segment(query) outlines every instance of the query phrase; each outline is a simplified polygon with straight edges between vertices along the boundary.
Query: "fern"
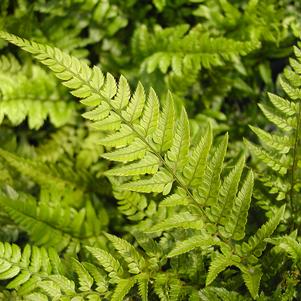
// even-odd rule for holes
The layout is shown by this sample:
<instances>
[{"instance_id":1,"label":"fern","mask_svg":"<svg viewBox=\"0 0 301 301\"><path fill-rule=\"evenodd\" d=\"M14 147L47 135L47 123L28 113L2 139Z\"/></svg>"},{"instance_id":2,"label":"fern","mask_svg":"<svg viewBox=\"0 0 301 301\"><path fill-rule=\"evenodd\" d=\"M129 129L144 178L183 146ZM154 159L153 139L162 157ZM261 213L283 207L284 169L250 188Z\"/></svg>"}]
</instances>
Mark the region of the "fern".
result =
<instances>
[{"instance_id":1,"label":"fern","mask_svg":"<svg viewBox=\"0 0 301 301\"><path fill-rule=\"evenodd\" d=\"M1 92L0 111L0 122L6 116L14 126L18 125L28 118L28 124L30 129L39 129L45 122L48 116L52 124L59 127L71 121L75 112L75 108L74 103L61 100L61 96L57 91L55 94L56 80L50 78L44 70L37 66L33 66L30 77L25 68L21 71L17 62L10 58L10 61L2 57L1 79L1 83L0 88Z\"/></svg>"},{"instance_id":2,"label":"fern","mask_svg":"<svg viewBox=\"0 0 301 301\"><path fill-rule=\"evenodd\" d=\"M267 239L267 241L275 245L275 249L279 249L283 252L287 253L287 255L291 258L299 270L300 268L300 263L301 249L300 242L294 237L296 233L292 233L292 234L288 236L289 235L279 238Z\"/></svg>"},{"instance_id":3,"label":"fern","mask_svg":"<svg viewBox=\"0 0 301 301\"><path fill-rule=\"evenodd\" d=\"M299 207L297 201L300 190L300 170L299 166L300 156L300 95L299 87L301 86L299 67L301 55L299 48L294 48L296 59L290 59L290 68L286 68L280 79L280 85L288 98L278 96L270 93L269 98L272 106L268 106L264 104L260 104L260 108L267 119L279 130L274 133L269 133L262 129L255 127L250 127L262 142L262 147L255 145L249 141L246 141L247 145L253 154L271 170L270 175L261 178L265 186L269 187L270 192L276 194L278 200L285 200L289 202L288 207L290 211L293 219L295 210Z\"/></svg>"},{"instance_id":4,"label":"fern","mask_svg":"<svg viewBox=\"0 0 301 301\"><path fill-rule=\"evenodd\" d=\"M239 301L240 300L248 300L244 298L246 297L241 297L240 295L236 293L231 291L227 291L226 289L215 287L207 287L209 288L202 289L200 292L200 296L202 301L218 301L222 300L226 301L235 300Z\"/></svg>"},{"instance_id":5,"label":"fern","mask_svg":"<svg viewBox=\"0 0 301 301\"><path fill-rule=\"evenodd\" d=\"M44 278L46 276L53 274L58 274L63 273L63 267L58 256L54 250L28 246L30 245L25 246L22 252L18 246L14 244L0 243L0 251L1 261L0 265L1 269L1 274L0 276L1 280L9 280L7 287L9 289L17 289L20 296L28 294L34 290L37 286L37 282Z\"/></svg>"},{"instance_id":6,"label":"fern","mask_svg":"<svg viewBox=\"0 0 301 301\"><path fill-rule=\"evenodd\" d=\"M109 72L105 76L97 66L91 68L84 62L53 47L26 40L2 31L0 37L22 48L51 70L88 109L82 116L89 121L102 146L102 157L113 162L108 170L98 169L100 177L107 176L112 185L114 197L118 200L120 212L134 222L121 230L129 233L122 237L106 233L102 236L101 232L106 214L98 203L99 199L94 192L89 190L89 176L94 166L89 163L90 169L80 177L70 168L62 168L23 158L3 149L0 153L1 158L23 175L40 185L40 198L33 197L38 193L30 187L25 187L28 193L17 193L9 187L6 194L1 194L0 204L14 222L20 225L37 245L55 247L64 257L68 273L49 274L45 278L37 280L34 287L23 294L32 299L70 300L77 295L79 300L104 298L116 301L131 297L138 293L143 301L154 293L162 300L193 300L210 294L209 286L221 280L220 273L227 279L231 275L237 278L241 276L252 298L259 298L260 281L263 275L260 259L268 241L283 217L285 208L281 207L252 237L246 227L254 183L253 173L244 171L245 164L243 156L234 163L227 161L228 134L214 136L212 126L207 126L201 138L194 133L185 108L178 109L170 92L161 102L153 89L146 90L140 82L132 94L126 77L120 76L118 83ZM255 43L233 44L231 51L223 55L225 60L247 53L256 47ZM184 58L185 64L191 60L191 68L196 69L194 60L206 67L220 64L222 55L215 55L206 62L206 57ZM207 272L204 284L209 287L199 292L200 282L196 281L198 268L201 264ZM204 34L198 27L183 37L185 30L179 37L185 42ZM281 138L269 136L257 131L268 142L272 141L276 149L280 150ZM225 40L212 39L208 47L223 49ZM219 296L239 298L237 294L214 288ZM164 73L170 63L166 58L158 64ZM188 266L187 270L172 268L181 260ZM266 115L278 122L271 111L266 110ZM287 103L276 99L277 104L285 107ZM293 128L295 124L294 119L289 119L289 125ZM111 217L116 212L108 206ZM17 268L13 268L11 275L16 276ZM54 155L56 161L63 155ZM81 155L91 155L89 150ZM239 269L229 269L232 265ZM271 159L274 154L265 157ZM272 163L276 166L277 158ZM233 9L226 5L228 11ZM281 122L288 122L282 118Z\"/></svg>"},{"instance_id":7,"label":"fern","mask_svg":"<svg viewBox=\"0 0 301 301\"><path fill-rule=\"evenodd\" d=\"M12 75L18 73L21 69L21 67L19 61L11 54L6 55L2 55L0 58L0 69L2 73L9 73Z\"/></svg>"},{"instance_id":8,"label":"fern","mask_svg":"<svg viewBox=\"0 0 301 301\"><path fill-rule=\"evenodd\" d=\"M77 246L81 240L87 240L92 237L97 237L100 233L100 224L93 226L95 215L94 209L88 203L86 207L78 211L69 206L64 208L60 207L55 201L54 204L41 200L38 205L36 201L30 195L20 194L13 195L11 190L8 197L2 193L0 197L1 206L16 223L26 230L32 240L38 245L55 248L57 251L61 251L68 246L73 246L75 253Z\"/></svg>"},{"instance_id":9,"label":"fern","mask_svg":"<svg viewBox=\"0 0 301 301\"><path fill-rule=\"evenodd\" d=\"M257 48L260 44L249 41L240 41L224 38L210 37L200 25L190 29L189 25L185 24L172 28L167 28L163 29L159 27L155 28L155 32L153 34L149 32L145 26L140 27L135 36L133 43L134 49L139 49L139 54L144 58L143 67L150 73L159 68L162 73L166 73L170 66L172 70L176 75L186 74L191 70L201 69L198 67L210 68L217 66L223 65L225 61L232 60L239 55L245 55Z\"/></svg>"}]
</instances>

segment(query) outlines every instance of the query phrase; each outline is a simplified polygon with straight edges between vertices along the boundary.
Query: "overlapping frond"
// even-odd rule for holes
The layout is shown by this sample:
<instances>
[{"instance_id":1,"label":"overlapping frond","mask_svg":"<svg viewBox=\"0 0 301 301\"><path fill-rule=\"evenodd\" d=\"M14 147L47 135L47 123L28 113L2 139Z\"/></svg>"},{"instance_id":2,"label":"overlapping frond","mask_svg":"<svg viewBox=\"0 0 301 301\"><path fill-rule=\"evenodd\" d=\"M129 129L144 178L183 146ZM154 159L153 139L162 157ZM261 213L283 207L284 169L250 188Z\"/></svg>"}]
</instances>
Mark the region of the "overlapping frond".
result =
<instances>
[{"instance_id":1,"label":"overlapping frond","mask_svg":"<svg viewBox=\"0 0 301 301\"><path fill-rule=\"evenodd\" d=\"M56 88L57 83L55 78L50 77L40 66L32 66L31 77L25 68L16 73L19 67L17 61L10 57L2 57L0 69L0 75L1 81L0 88L1 92L0 103L0 120L2 124L5 115L13 126L19 125L28 117L28 124L30 129L38 129L44 124L48 117L50 121L54 126L59 127L71 121L75 112L75 103L67 100L63 100L59 92Z\"/></svg>"},{"instance_id":2,"label":"overlapping frond","mask_svg":"<svg viewBox=\"0 0 301 301\"><path fill-rule=\"evenodd\" d=\"M134 52L144 60L143 65L146 70L150 73L159 68L162 73L166 73L170 67L175 74L180 75L188 70L197 70L201 67L208 68L223 65L225 61L233 60L238 56L247 54L259 47L259 43L254 41L239 41L222 37L212 37L199 25L191 28L186 24L163 29L159 27L156 28L154 33L149 32L145 26L141 26L135 35L132 44Z\"/></svg>"}]
</instances>

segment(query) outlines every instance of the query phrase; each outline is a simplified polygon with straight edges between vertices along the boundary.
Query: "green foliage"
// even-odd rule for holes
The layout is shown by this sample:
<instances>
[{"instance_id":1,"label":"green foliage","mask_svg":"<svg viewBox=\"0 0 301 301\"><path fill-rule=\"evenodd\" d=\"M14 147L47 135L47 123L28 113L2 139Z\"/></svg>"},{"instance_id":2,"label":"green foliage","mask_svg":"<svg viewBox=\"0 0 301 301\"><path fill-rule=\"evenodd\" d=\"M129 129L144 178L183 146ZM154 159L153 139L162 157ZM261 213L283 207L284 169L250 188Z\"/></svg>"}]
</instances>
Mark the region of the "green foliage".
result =
<instances>
[{"instance_id":1,"label":"green foliage","mask_svg":"<svg viewBox=\"0 0 301 301\"><path fill-rule=\"evenodd\" d=\"M47 75L45 71L37 66L33 66L31 70L27 70L25 65L22 70L18 70L19 66L15 58L3 56L1 60L1 72L0 76L1 80L1 97L0 118L1 124L5 116L14 126L21 124L28 117L28 124L30 129L39 129L44 123L48 117L54 126L59 127L71 121L74 114L75 108L74 103L67 99L63 99L56 87L56 81Z\"/></svg>"},{"instance_id":2,"label":"green foliage","mask_svg":"<svg viewBox=\"0 0 301 301\"><path fill-rule=\"evenodd\" d=\"M0 112L0 300L144 300L178 301L191 300L300 300L300 207L298 201L300 194L300 99L301 51L295 46L295 56L277 79L299 35L300 23L299 6L288 1L171 0L142 2L109 0L31 1L23 0L0 2ZM255 111L255 103L259 98L265 99L259 106L271 125ZM255 133L263 146L256 146L251 132Z\"/></svg>"},{"instance_id":3,"label":"green foliage","mask_svg":"<svg viewBox=\"0 0 301 301\"><path fill-rule=\"evenodd\" d=\"M262 147L255 145L247 140L247 145L256 158L264 164L269 169L269 173L265 173L259 178L267 188L271 194L276 194L276 199L280 201L283 200L289 200L288 207L290 214L289 218L295 223L300 224L300 219L294 215L299 211L300 181L301 177L300 164L300 149L301 133L300 88L301 84L300 79L300 69L301 53L299 48L295 47L294 50L296 59L290 59L290 66L285 69L279 81L280 86L286 95L286 98L273 94L269 94L269 99L272 106L264 104L259 105L263 113L270 123L274 125L275 129L272 133L260 128L251 126L252 130L260 140ZM264 167L260 167L260 173Z\"/></svg>"}]
</instances>

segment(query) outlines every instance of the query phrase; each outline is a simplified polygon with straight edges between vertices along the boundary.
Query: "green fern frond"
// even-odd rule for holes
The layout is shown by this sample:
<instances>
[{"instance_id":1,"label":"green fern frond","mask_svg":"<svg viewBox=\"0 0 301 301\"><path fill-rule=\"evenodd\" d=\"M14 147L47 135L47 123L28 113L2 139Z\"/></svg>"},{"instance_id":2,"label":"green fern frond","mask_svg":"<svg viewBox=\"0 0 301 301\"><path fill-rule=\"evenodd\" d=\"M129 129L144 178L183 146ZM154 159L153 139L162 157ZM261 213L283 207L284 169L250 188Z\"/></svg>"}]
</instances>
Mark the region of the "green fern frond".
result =
<instances>
[{"instance_id":1,"label":"green fern frond","mask_svg":"<svg viewBox=\"0 0 301 301\"><path fill-rule=\"evenodd\" d=\"M247 287L253 299L256 299L258 296L259 287L261 278L263 274L263 273L260 266L251 266L249 267L245 267L241 268L242 274L242 276Z\"/></svg>"},{"instance_id":2,"label":"green fern frond","mask_svg":"<svg viewBox=\"0 0 301 301\"><path fill-rule=\"evenodd\" d=\"M157 172L154 176L142 180L134 181L126 183L121 186L123 189L128 190L146 193L156 192L161 193L166 196L170 191L172 187L174 180L173 176L165 169L162 168L162 169Z\"/></svg>"},{"instance_id":3,"label":"green fern frond","mask_svg":"<svg viewBox=\"0 0 301 301\"><path fill-rule=\"evenodd\" d=\"M43 292L43 296L48 300L48 296L49 297L54 300L71 300L77 298L80 300L85 300L85 298L92 300L101 300L101 297L106 296L107 292L107 288L108 284L99 272L96 267L91 264L83 263L78 262L77 260L73 259L72 264L74 271L77 275L78 279L79 287L76 287L74 280L71 280L64 276L60 275L50 275L44 280L38 282L38 286L39 290Z\"/></svg>"},{"instance_id":4,"label":"green fern frond","mask_svg":"<svg viewBox=\"0 0 301 301\"><path fill-rule=\"evenodd\" d=\"M228 141L228 135L225 135L222 141L216 148L212 150L213 154L205 168L204 175L202 181L197 189L198 196L198 200L201 204L212 205L216 202L220 188L221 180L220 178L222 170L224 158L226 154L226 152Z\"/></svg>"},{"instance_id":5,"label":"green fern frond","mask_svg":"<svg viewBox=\"0 0 301 301\"><path fill-rule=\"evenodd\" d=\"M136 276L136 280L138 284L139 295L140 295L142 301L148 301L148 286L149 278L147 274L138 274L140 275Z\"/></svg>"},{"instance_id":6,"label":"green fern frond","mask_svg":"<svg viewBox=\"0 0 301 301\"><path fill-rule=\"evenodd\" d=\"M87 249L97 261L99 265L105 269L108 273L110 280L109 282L113 283L117 283L121 278L122 280L123 274L124 274L123 269L119 261L112 256L111 254L104 250L98 248L90 247L86 247Z\"/></svg>"},{"instance_id":7,"label":"green fern frond","mask_svg":"<svg viewBox=\"0 0 301 301\"><path fill-rule=\"evenodd\" d=\"M280 222L283 216L285 210L285 206L283 206L275 212L272 218L268 221L259 229L258 229L256 233L248 239L248 243L243 243L242 246L242 251L247 254L253 254L257 257L259 257L262 253L266 247L266 244L265 239L270 237L272 233L273 233Z\"/></svg>"},{"instance_id":8,"label":"green fern frond","mask_svg":"<svg viewBox=\"0 0 301 301\"><path fill-rule=\"evenodd\" d=\"M220 190L218 199L216 203L211 207L210 213L213 219L216 223L224 224L226 219L227 221L231 211L235 198L242 173L244 166L244 158L241 158L239 161L224 180Z\"/></svg>"},{"instance_id":9,"label":"green fern frond","mask_svg":"<svg viewBox=\"0 0 301 301\"><path fill-rule=\"evenodd\" d=\"M154 259L154 258L158 260L161 258L162 254L162 249L158 243L147 234L143 233L139 231L134 231L132 234L135 238L137 242L142 248L145 252L146 255L151 258Z\"/></svg>"},{"instance_id":10,"label":"green fern frond","mask_svg":"<svg viewBox=\"0 0 301 301\"><path fill-rule=\"evenodd\" d=\"M248 147L254 154L257 157L264 163L270 167L273 170L277 172L282 175L286 174L289 167L289 158L288 158L282 154L278 155L274 153L265 151L264 149L246 140L245 141L245 142Z\"/></svg>"},{"instance_id":11,"label":"green fern frond","mask_svg":"<svg viewBox=\"0 0 301 301\"><path fill-rule=\"evenodd\" d=\"M21 66L19 62L16 58L16 57L11 54L7 54L9 55L1 55L0 58L0 72L2 73L6 73L15 74L21 70Z\"/></svg>"},{"instance_id":12,"label":"green fern frond","mask_svg":"<svg viewBox=\"0 0 301 301\"><path fill-rule=\"evenodd\" d=\"M141 272L141 270L143 270L145 266L145 261L142 255L138 253L136 249L128 242L126 240L122 239L110 234L106 234L106 236L112 243L115 248L120 254L125 261L127 262L129 270L130 273L137 274Z\"/></svg>"},{"instance_id":13,"label":"green fern frond","mask_svg":"<svg viewBox=\"0 0 301 301\"><path fill-rule=\"evenodd\" d=\"M90 290L93 284L93 279L90 275L86 269L81 263L74 259L73 258L72 265L73 267L78 276L79 284L80 285L78 289L81 291L85 291Z\"/></svg>"},{"instance_id":14,"label":"green fern frond","mask_svg":"<svg viewBox=\"0 0 301 301\"><path fill-rule=\"evenodd\" d=\"M153 286L155 293L159 296L160 300L164 301L173 300L177 301L178 300L180 295L183 290L181 281L174 276L176 275L170 274L171 275L166 274L166 275L162 273L163 274L157 274L154 280L154 284Z\"/></svg>"},{"instance_id":15,"label":"green fern frond","mask_svg":"<svg viewBox=\"0 0 301 301\"><path fill-rule=\"evenodd\" d=\"M251 200L252 192L254 181L254 177L252 172L249 172L244 182L242 187L237 196L234 202L232 209L228 218L227 217L228 222L224 226L225 232L223 230L223 235L226 237L231 237L232 239L239 240L243 239L245 234L245 226L247 222L247 216L249 209Z\"/></svg>"},{"instance_id":16,"label":"green fern frond","mask_svg":"<svg viewBox=\"0 0 301 301\"><path fill-rule=\"evenodd\" d=\"M163 221L156 224L149 230L146 231L149 233L162 231L166 231L174 228L193 229L197 229L199 230L203 228L204 224L202 220L200 220L198 215L192 215L191 213L187 212L180 212L182 213L172 215L171 217L167 218Z\"/></svg>"},{"instance_id":17,"label":"green fern frond","mask_svg":"<svg viewBox=\"0 0 301 301\"><path fill-rule=\"evenodd\" d=\"M187 115L185 110L183 109L181 113L181 116L178 122L173 141L172 145L170 149L166 154L166 159L167 164L174 172L178 170L182 170L185 165L187 164L188 158L189 146L190 140L189 123Z\"/></svg>"},{"instance_id":18,"label":"green fern frond","mask_svg":"<svg viewBox=\"0 0 301 301\"><path fill-rule=\"evenodd\" d=\"M207 287L199 291L200 300L203 301L222 301L220 300L227 301L244 301L248 300L245 296L241 296L237 293L233 291L229 291L224 288L214 287Z\"/></svg>"},{"instance_id":19,"label":"green fern frond","mask_svg":"<svg viewBox=\"0 0 301 301\"><path fill-rule=\"evenodd\" d=\"M108 176L131 176L149 174L154 174L158 171L160 162L157 156L153 155L149 153L143 158L140 161L129 164L128 164L124 166L113 168L104 173Z\"/></svg>"},{"instance_id":20,"label":"green fern frond","mask_svg":"<svg viewBox=\"0 0 301 301\"><path fill-rule=\"evenodd\" d=\"M33 66L31 78L25 71L22 70L15 74L4 70L0 72L1 83L0 86L1 93L0 102L0 121L2 121L5 115L13 125L18 125L24 121L28 116L28 124L30 129L39 129L45 122L48 116L52 124L58 127L70 122L73 118L75 113L75 103L68 100L61 100L62 96L57 92L56 85L56 80L48 75L44 70L37 66Z\"/></svg>"},{"instance_id":21,"label":"green fern frond","mask_svg":"<svg viewBox=\"0 0 301 301\"><path fill-rule=\"evenodd\" d=\"M201 184L207 163L207 160L212 143L212 130L209 126L204 136L203 136L198 144L194 149L192 153L189 161L187 165L183 171L183 175L185 178L186 185L189 186L196 187Z\"/></svg>"},{"instance_id":22,"label":"green fern frond","mask_svg":"<svg viewBox=\"0 0 301 301\"><path fill-rule=\"evenodd\" d=\"M20 296L31 293L37 286L37 283L46 276L53 274L60 274L64 273L63 266L56 252L51 249L39 248L35 246L32 247L26 244L22 252L16 244L4 243L0 242L0 269L1 271L0 276L1 280L10 280L6 287L9 289L17 289Z\"/></svg>"},{"instance_id":23,"label":"green fern frond","mask_svg":"<svg viewBox=\"0 0 301 301\"><path fill-rule=\"evenodd\" d=\"M160 206L163 207L186 206L189 205L191 202L191 200L187 195L186 191L181 188L178 188L175 193L171 194L160 202Z\"/></svg>"},{"instance_id":24,"label":"green fern frond","mask_svg":"<svg viewBox=\"0 0 301 301\"><path fill-rule=\"evenodd\" d=\"M265 116L276 128L275 133L270 133L265 130L255 127L250 127L261 141L262 147L257 146L248 141L246 143L252 154L267 166L272 169L271 177L261 177L262 183L273 193L278 193L277 199L289 201L289 205L293 217L296 211L299 206L296 201L300 192L300 188L297 183L300 176L300 169L298 165L301 138L300 134L301 120L301 111L300 106L301 92L300 64L301 60L299 48L295 47L294 50L296 59L290 59L290 66L285 69L279 80L280 86L287 96L283 97L270 93L268 94L272 107L261 103L259 106Z\"/></svg>"},{"instance_id":25,"label":"green fern frond","mask_svg":"<svg viewBox=\"0 0 301 301\"><path fill-rule=\"evenodd\" d=\"M118 210L130 220L136 221L141 220L146 216L146 212L149 205L146 196L137 192L127 191L120 189L119 183L114 181L115 180L110 180L113 185L113 193L114 197L118 200Z\"/></svg>"},{"instance_id":26,"label":"green fern frond","mask_svg":"<svg viewBox=\"0 0 301 301\"><path fill-rule=\"evenodd\" d=\"M278 111L283 113L284 114L289 117L295 115L296 111L296 106L295 102L291 102L286 99L274 94L270 93L268 93L269 99L276 109L278 109ZM281 81L284 86L285 82L283 80ZM286 70L288 70L287 68Z\"/></svg>"},{"instance_id":27,"label":"green fern frond","mask_svg":"<svg viewBox=\"0 0 301 301\"><path fill-rule=\"evenodd\" d=\"M235 265L240 262L240 258L238 256L229 254L226 255L222 254L218 254L211 262L208 273L206 279L206 286L210 285L215 279L218 275L221 272L231 265Z\"/></svg>"},{"instance_id":28,"label":"green fern frond","mask_svg":"<svg viewBox=\"0 0 301 301\"><path fill-rule=\"evenodd\" d=\"M296 127L297 123L297 121L295 117L290 117L282 116L276 113L275 113L273 109L265 105L261 104L259 104L259 106L261 110L267 119L272 123L276 125L281 129L286 132L290 132L291 131Z\"/></svg>"},{"instance_id":29,"label":"green fern frond","mask_svg":"<svg viewBox=\"0 0 301 301\"><path fill-rule=\"evenodd\" d=\"M42 186L46 186L56 187L57 190L64 190L69 188L70 190L77 189L77 184L70 179L76 179L77 177L74 173L69 177L66 171L67 176L66 179L63 179L60 172L58 170L40 162L18 156L14 154L3 149L0 149L0 156L10 165L16 169L21 173L26 176L32 178L34 181ZM78 193L81 193L79 188Z\"/></svg>"},{"instance_id":30,"label":"green fern frond","mask_svg":"<svg viewBox=\"0 0 301 301\"><path fill-rule=\"evenodd\" d=\"M292 137L288 136L281 136L273 134L268 133L265 131L261 129L256 127L250 126L251 130L255 133L262 143L263 144L277 151L281 154L285 154L288 153L293 146L293 142Z\"/></svg>"},{"instance_id":31,"label":"green fern frond","mask_svg":"<svg viewBox=\"0 0 301 301\"><path fill-rule=\"evenodd\" d=\"M169 91L166 101L165 105L163 106L163 110L161 115L159 119L157 128L154 132L152 138L156 146L156 150L160 152L164 152L170 148L171 146L174 134L174 125L175 121L174 102L171 94Z\"/></svg>"},{"instance_id":32,"label":"green fern frond","mask_svg":"<svg viewBox=\"0 0 301 301\"><path fill-rule=\"evenodd\" d=\"M200 235L196 235L198 236L192 236L186 240L178 242L177 242L175 247L168 255L168 257L172 257L180 255L195 249L196 248L203 248L205 249L210 247L214 245L218 245L220 244L220 240L216 237L215 238L211 237L203 237Z\"/></svg>"},{"instance_id":33,"label":"green fern frond","mask_svg":"<svg viewBox=\"0 0 301 301\"><path fill-rule=\"evenodd\" d=\"M210 37L200 25L190 29L188 24L181 25L164 29L157 27L154 33L147 31L146 27L142 26L137 30L132 45L134 51L139 49L139 54L143 60L143 65L149 74L158 68L162 73L166 73L170 67L176 75L182 75L187 70L197 70L203 67L210 69L215 66L223 65L225 61L232 61L236 57L240 55L245 55L251 52L259 46L259 43L255 41L238 41L222 37Z\"/></svg>"},{"instance_id":34,"label":"green fern frond","mask_svg":"<svg viewBox=\"0 0 301 301\"><path fill-rule=\"evenodd\" d=\"M100 138L100 142L108 151L101 156L118 163L104 174L110 177L114 192L119 202L121 212L133 220L140 221L156 212L155 222L144 221L137 227L129 227L135 232L142 223L144 232L154 233L149 237L162 236L159 232L172 230L172 234L165 234L160 239L160 248L154 247L155 243L150 240L146 243L138 242L145 251L146 255L126 240L110 234L105 235L119 254L118 259L103 249L86 246L88 250L102 268L108 273L109 283L115 286L114 294L109 296L115 300L122 300L137 282L142 298L146 299L148 284L152 285L155 292L161 300L174 300L183 299L192 288L183 288L185 284L177 274L162 271L166 262L162 255L166 249L169 257L189 258L193 256L196 248L217 254L211 261L205 285L210 285L220 273L230 266L237 266L241 271L252 297L257 295L261 275L257 266L257 259L265 248L265 239L271 235L280 221L283 212L277 212L276 216L265 225L246 243L236 243L245 237L245 228L253 187L253 174L249 171L244 182L240 185L245 159L240 159L228 176L224 177L225 171L224 164L228 142L228 134L221 138L218 144L214 141L211 126L199 142L197 136L191 144L190 126L186 111L181 108L181 116L177 115L172 95L168 92L161 111L157 96L151 88L148 93L140 82L132 95L126 78L121 76L118 83L110 73L104 76L98 67L91 68L85 63L52 47L28 41L1 31L0 36L34 55L36 59L50 68L75 97L80 98L82 103L91 109L82 116L92 122L92 126L99 132L107 132ZM94 286L92 268L77 261L75 268L81 289L86 290ZM196 63L209 67L213 64L206 56L196 62L191 56L185 56L185 63L193 69ZM294 115L287 118L267 110L271 120L283 122L294 126ZM244 53L246 44L239 51L236 47L223 55L223 59L231 59L236 55ZM53 282L49 283L50 295L55 296L63 290ZM166 56L159 64L161 69L166 71L170 63ZM180 237L180 242L175 243L175 248L170 242L169 235L174 235L174 241ZM227 40L221 40L214 45L222 50L226 45L218 44ZM158 207L157 202L164 195L169 195ZM214 58L216 65L221 63L222 55ZM247 274L245 267L250 271L255 270L254 276ZM152 193L150 203L144 193ZM277 147L281 144L279 139L273 138ZM283 159L278 165L287 164L283 153ZM8 158L17 166L15 157ZM214 250L213 246L217 246L221 252ZM170 264L179 258L172 258ZM188 30L183 27L183 34ZM275 156L274 165L278 162ZM41 289L47 288L47 283ZM195 250L188 254L182 254Z\"/></svg>"},{"instance_id":35,"label":"green fern frond","mask_svg":"<svg viewBox=\"0 0 301 301\"><path fill-rule=\"evenodd\" d=\"M61 251L67 247L73 240L75 244L78 244L81 239L85 239L100 235L101 228L99 224L95 227L91 226L91 223L95 223L95 214L88 204L86 208L84 208L78 211L71 207L63 207L46 202L40 202L39 205L32 196L23 193L18 194L14 197L9 197L1 193L0 198L0 205L16 223L28 233L32 241L34 241L38 246L53 247L59 251Z\"/></svg>"},{"instance_id":36,"label":"green fern frond","mask_svg":"<svg viewBox=\"0 0 301 301\"><path fill-rule=\"evenodd\" d=\"M130 277L132 278L122 279L119 280L117 285L111 298L112 301L120 301L124 300L125 297L133 286L135 285L136 281L135 277Z\"/></svg>"},{"instance_id":37,"label":"green fern frond","mask_svg":"<svg viewBox=\"0 0 301 301\"><path fill-rule=\"evenodd\" d=\"M278 248L279 248L284 252L288 254L291 259L292 257L293 262L300 268L301 250L301 245L299 241L298 241L294 238L290 236L284 236L280 238L266 239L266 241L273 244Z\"/></svg>"}]
</instances>

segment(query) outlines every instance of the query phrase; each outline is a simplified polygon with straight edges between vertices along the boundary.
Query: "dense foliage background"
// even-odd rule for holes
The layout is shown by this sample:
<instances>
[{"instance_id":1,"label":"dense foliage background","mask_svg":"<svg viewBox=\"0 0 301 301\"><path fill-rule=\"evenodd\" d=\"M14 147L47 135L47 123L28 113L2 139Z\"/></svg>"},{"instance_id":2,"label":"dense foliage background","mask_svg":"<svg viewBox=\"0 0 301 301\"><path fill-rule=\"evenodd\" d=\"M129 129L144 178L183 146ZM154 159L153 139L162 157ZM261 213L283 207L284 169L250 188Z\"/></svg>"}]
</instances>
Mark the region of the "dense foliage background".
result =
<instances>
[{"instance_id":1,"label":"dense foliage background","mask_svg":"<svg viewBox=\"0 0 301 301\"><path fill-rule=\"evenodd\" d=\"M297 47L301 30L301 3L289 0L132 0L1 0L0 5L0 29L26 39L58 48L92 67L96 66L118 79L122 73L135 93L138 105L145 92L148 102L139 105L148 110L155 107L156 102L149 92L153 88L163 109L162 118L153 139L162 143L157 153L161 163L146 170L145 163L131 167L133 171L125 170L129 161L142 158L132 158L129 147L117 161L115 150L135 143L128 140L114 144L105 140L108 135L117 131L116 124L102 123L105 107L91 111L86 107L99 105L98 100L90 99L79 103L78 98L86 98L86 90L70 94L67 88L76 89L77 82L61 85L67 78L54 75L60 67L44 60L52 55L50 49L45 57L41 53L2 33L0 43L0 242L0 300L297 300L301 300L300 273L301 247L300 243L301 133L301 53ZM190 160L183 160L190 168L199 154L192 152L199 147L203 176L192 175L186 193L200 199L198 211L189 203L181 190L184 166L172 165L172 156L180 144L176 136L187 138ZM164 143L163 117L168 125L177 129L173 143L171 133ZM227 213L217 222L214 215L223 202ZM127 91L127 84L120 79L118 91ZM157 180L168 176L162 165L172 174L174 180ZM36 58L13 45L8 40L33 54ZM174 106L172 110L169 90L172 94ZM155 187L145 189L140 182ZM77 67L78 74L83 73L84 67ZM156 181L151 182L151 174L157 175ZM241 243L245 235L249 240Z\"/></svg>"}]
</instances>

